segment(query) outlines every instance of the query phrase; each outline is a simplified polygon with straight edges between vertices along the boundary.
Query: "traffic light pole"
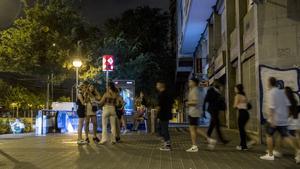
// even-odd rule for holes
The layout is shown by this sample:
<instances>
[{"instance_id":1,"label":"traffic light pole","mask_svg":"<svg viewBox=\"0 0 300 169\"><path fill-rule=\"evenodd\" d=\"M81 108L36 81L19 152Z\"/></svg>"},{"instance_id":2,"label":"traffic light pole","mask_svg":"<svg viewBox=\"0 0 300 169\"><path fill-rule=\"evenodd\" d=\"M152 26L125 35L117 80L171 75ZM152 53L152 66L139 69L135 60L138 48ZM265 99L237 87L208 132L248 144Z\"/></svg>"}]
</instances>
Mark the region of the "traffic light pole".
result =
<instances>
[{"instance_id":1,"label":"traffic light pole","mask_svg":"<svg viewBox=\"0 0 300 169\"><path fill-rule=\"evenodd\" d=\"M106 71L106 90L108 91L109 77L109 71Z\"/></svg>"}]
</instances>

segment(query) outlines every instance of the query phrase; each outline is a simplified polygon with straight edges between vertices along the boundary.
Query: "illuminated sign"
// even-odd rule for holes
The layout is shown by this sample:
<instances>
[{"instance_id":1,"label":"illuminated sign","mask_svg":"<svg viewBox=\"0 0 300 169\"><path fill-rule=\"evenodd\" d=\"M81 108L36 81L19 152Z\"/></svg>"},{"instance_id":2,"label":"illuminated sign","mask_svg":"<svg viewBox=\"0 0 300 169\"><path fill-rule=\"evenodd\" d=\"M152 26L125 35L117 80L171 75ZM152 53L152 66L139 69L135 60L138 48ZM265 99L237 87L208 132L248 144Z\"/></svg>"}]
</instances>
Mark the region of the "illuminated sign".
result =
<instances>
[{"instance_id":1,"label":"illuminated sign","mask_svg":"<svg viewBox=\"0 0 300 169\"><path fill-rule=\"evenodd\" d=\"M103 69L103 71L113 71L114 67L114 60L112 55L104 55L102 59Z\"/></svg>"},{"instance_id":2,"label":"illuminated sign","mask_svg":"<svg viewBox=\"0 0 300 169\"><path fill-rule=\"evenodd\" d=\"M18 119L17 118L14 122L10 122L10 126L13 133L16 134L23 132L22 131L25 127L24 123L23 123Z\"/></svg>"}]
</instances>

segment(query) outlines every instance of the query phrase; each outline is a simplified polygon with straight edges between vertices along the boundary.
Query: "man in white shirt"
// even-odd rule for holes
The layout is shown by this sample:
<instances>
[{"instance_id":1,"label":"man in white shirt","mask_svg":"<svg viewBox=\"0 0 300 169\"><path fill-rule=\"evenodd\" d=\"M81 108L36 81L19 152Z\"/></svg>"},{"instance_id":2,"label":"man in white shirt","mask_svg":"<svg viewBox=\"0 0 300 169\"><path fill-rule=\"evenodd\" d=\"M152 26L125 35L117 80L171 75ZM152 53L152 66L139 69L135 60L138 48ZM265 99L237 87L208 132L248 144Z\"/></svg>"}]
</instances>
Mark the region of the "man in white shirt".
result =
<instances>
[{"instance_id":1,"label":"man in white shirt","mask_svg":"<svg viewBox=\"0 0 300 169\"><path fill-rule=\"evenodd\" d=\"M209 147L212 148L215 146L216 142L216 140L214 140L208 137L198 126L199 119L201 115L201 106L199 89L198 88L199 80L195 78L191 78L193 79L189 80L189 90L187 106L188 106L189 121L190 125L189 126L191 137L192 143L192 147L185 151L190 152L198 152L198 147L196 143L197 135L197 134L201 135L206 138L209 143Z\"/></svg>"},{"instance_id":2,"label":"man in white shirt","mask_svg":"<svg viewBox=\"0 0 300 169\"><path fill-rule=\"evenodd\" d=\"M294 145L292 140L291 139L288 134L288 130L287 125L288 127L289 106L291 105L284 91L277 88L276 85L277 80L273 77L269 78L269 89L270 87L268 98L268 103L269 103L268 107L269 109L267 122L268 121L266 132L267 134L267 142L268 152L266 155L259 157L263 160L274 160L273 149L273 136L276 131L279 132L283 140L296 150L296 159L300 158L300 153L299 149L297 149L296 145Z\"/></svg>"}]
</instances>

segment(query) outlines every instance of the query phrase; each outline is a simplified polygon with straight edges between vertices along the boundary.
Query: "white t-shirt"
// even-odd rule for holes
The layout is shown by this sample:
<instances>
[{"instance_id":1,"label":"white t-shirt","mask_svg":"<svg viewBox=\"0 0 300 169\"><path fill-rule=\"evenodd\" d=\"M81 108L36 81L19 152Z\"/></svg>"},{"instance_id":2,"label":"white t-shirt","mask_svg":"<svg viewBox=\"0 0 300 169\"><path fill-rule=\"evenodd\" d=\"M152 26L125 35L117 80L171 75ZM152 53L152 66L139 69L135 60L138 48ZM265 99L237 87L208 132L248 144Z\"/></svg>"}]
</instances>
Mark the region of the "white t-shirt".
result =
<instances>
[{"instance_id":1,"label":"white t-shirt","mask_svg":"<svg viewBox=\"0 0 300 169\"><path fill-rule=\"evenodd\" d=\"M277 88L274 88L270 89L268 98L269 104L268 106L269 108L274 110L274 116L273 114L274 121L274 125L279 126L288 126L289 108L290 104L291 105L284 91ZM270 118L268 120L270 123Z\"/></svg>"},{"instance_id":2,"label":"white t-shirt","mask_svg":"<svg viewBox=\"0 0 300 169\"><path fill-rule=\"evenodd\" d=\"M195 102L198 104L195 106L189 106L189 112L188 110L189 116L194 117L200 117L201 115L201 110L200 93L198 87L193 87L195 88L190 89L188 96L188 102Z\"/></svg>"}]
</instances>

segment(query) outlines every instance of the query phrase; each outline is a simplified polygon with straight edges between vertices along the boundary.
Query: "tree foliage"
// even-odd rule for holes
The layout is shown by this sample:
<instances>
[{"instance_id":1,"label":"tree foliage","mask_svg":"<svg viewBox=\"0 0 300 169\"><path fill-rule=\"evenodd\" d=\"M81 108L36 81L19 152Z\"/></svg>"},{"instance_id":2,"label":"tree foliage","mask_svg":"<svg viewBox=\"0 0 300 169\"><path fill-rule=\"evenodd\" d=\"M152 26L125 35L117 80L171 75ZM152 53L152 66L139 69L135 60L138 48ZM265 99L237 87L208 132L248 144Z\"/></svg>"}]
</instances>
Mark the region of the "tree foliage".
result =
<instances>
[{"instance_id":1,"label":"tree foliage","mask_svg":"<svg viewBox=\"0 0 300 169\"><path fill-rule=\"evenodd\" d=\"M46 75L52 72L57 75L66 73L68 68L66 65L71 62L72 58L76 53L76 44L78 40L87 41L92 37L96 36L97 29L92 29L76 11L69 6L67 6L63 0L52 0L46 5L38 1L32 6L28 5L25 0L24 17L17 19L11 28L5 30L0 33L0 71L6 71L17 72L25 74Z\"/></svg>"},{"instance_id":2,"label":"tree foliage","mask_svg":"<svg viewBox=\"0 0 300 169\"><path fill-rule=\"evenodd\" d=\"M147 7L138 7L138 8L129 10L124 12L121 17L108 20L105 25L105 32L107 36L112 37L116 37L121 34L126 41L128 47L123 50L122 55L117 54L118 58L121 60L121 64L131 60L129 59L135 59L140 55L127 55L131 51L127 49L136 49L137 53L143 55L138 59L144 58L142 56L147 56L143 60L147 63L151 62L147 68L145 69L138 65L140 63L137 61L132 63L137 63L137 65L131 65L130 69L134 69L134 67L140 68L148 72L141 71L143 78L136 78L144 80L147 79L145 82L139 81L145 85L149 85L153 84L153 82L149 84L150 80L154 81L158 78L172 83L174 82L175 56L171 56L171 52L169 46L169 17L168 13L164 12L160 9Z\"/></svg>"}]
</instances>

